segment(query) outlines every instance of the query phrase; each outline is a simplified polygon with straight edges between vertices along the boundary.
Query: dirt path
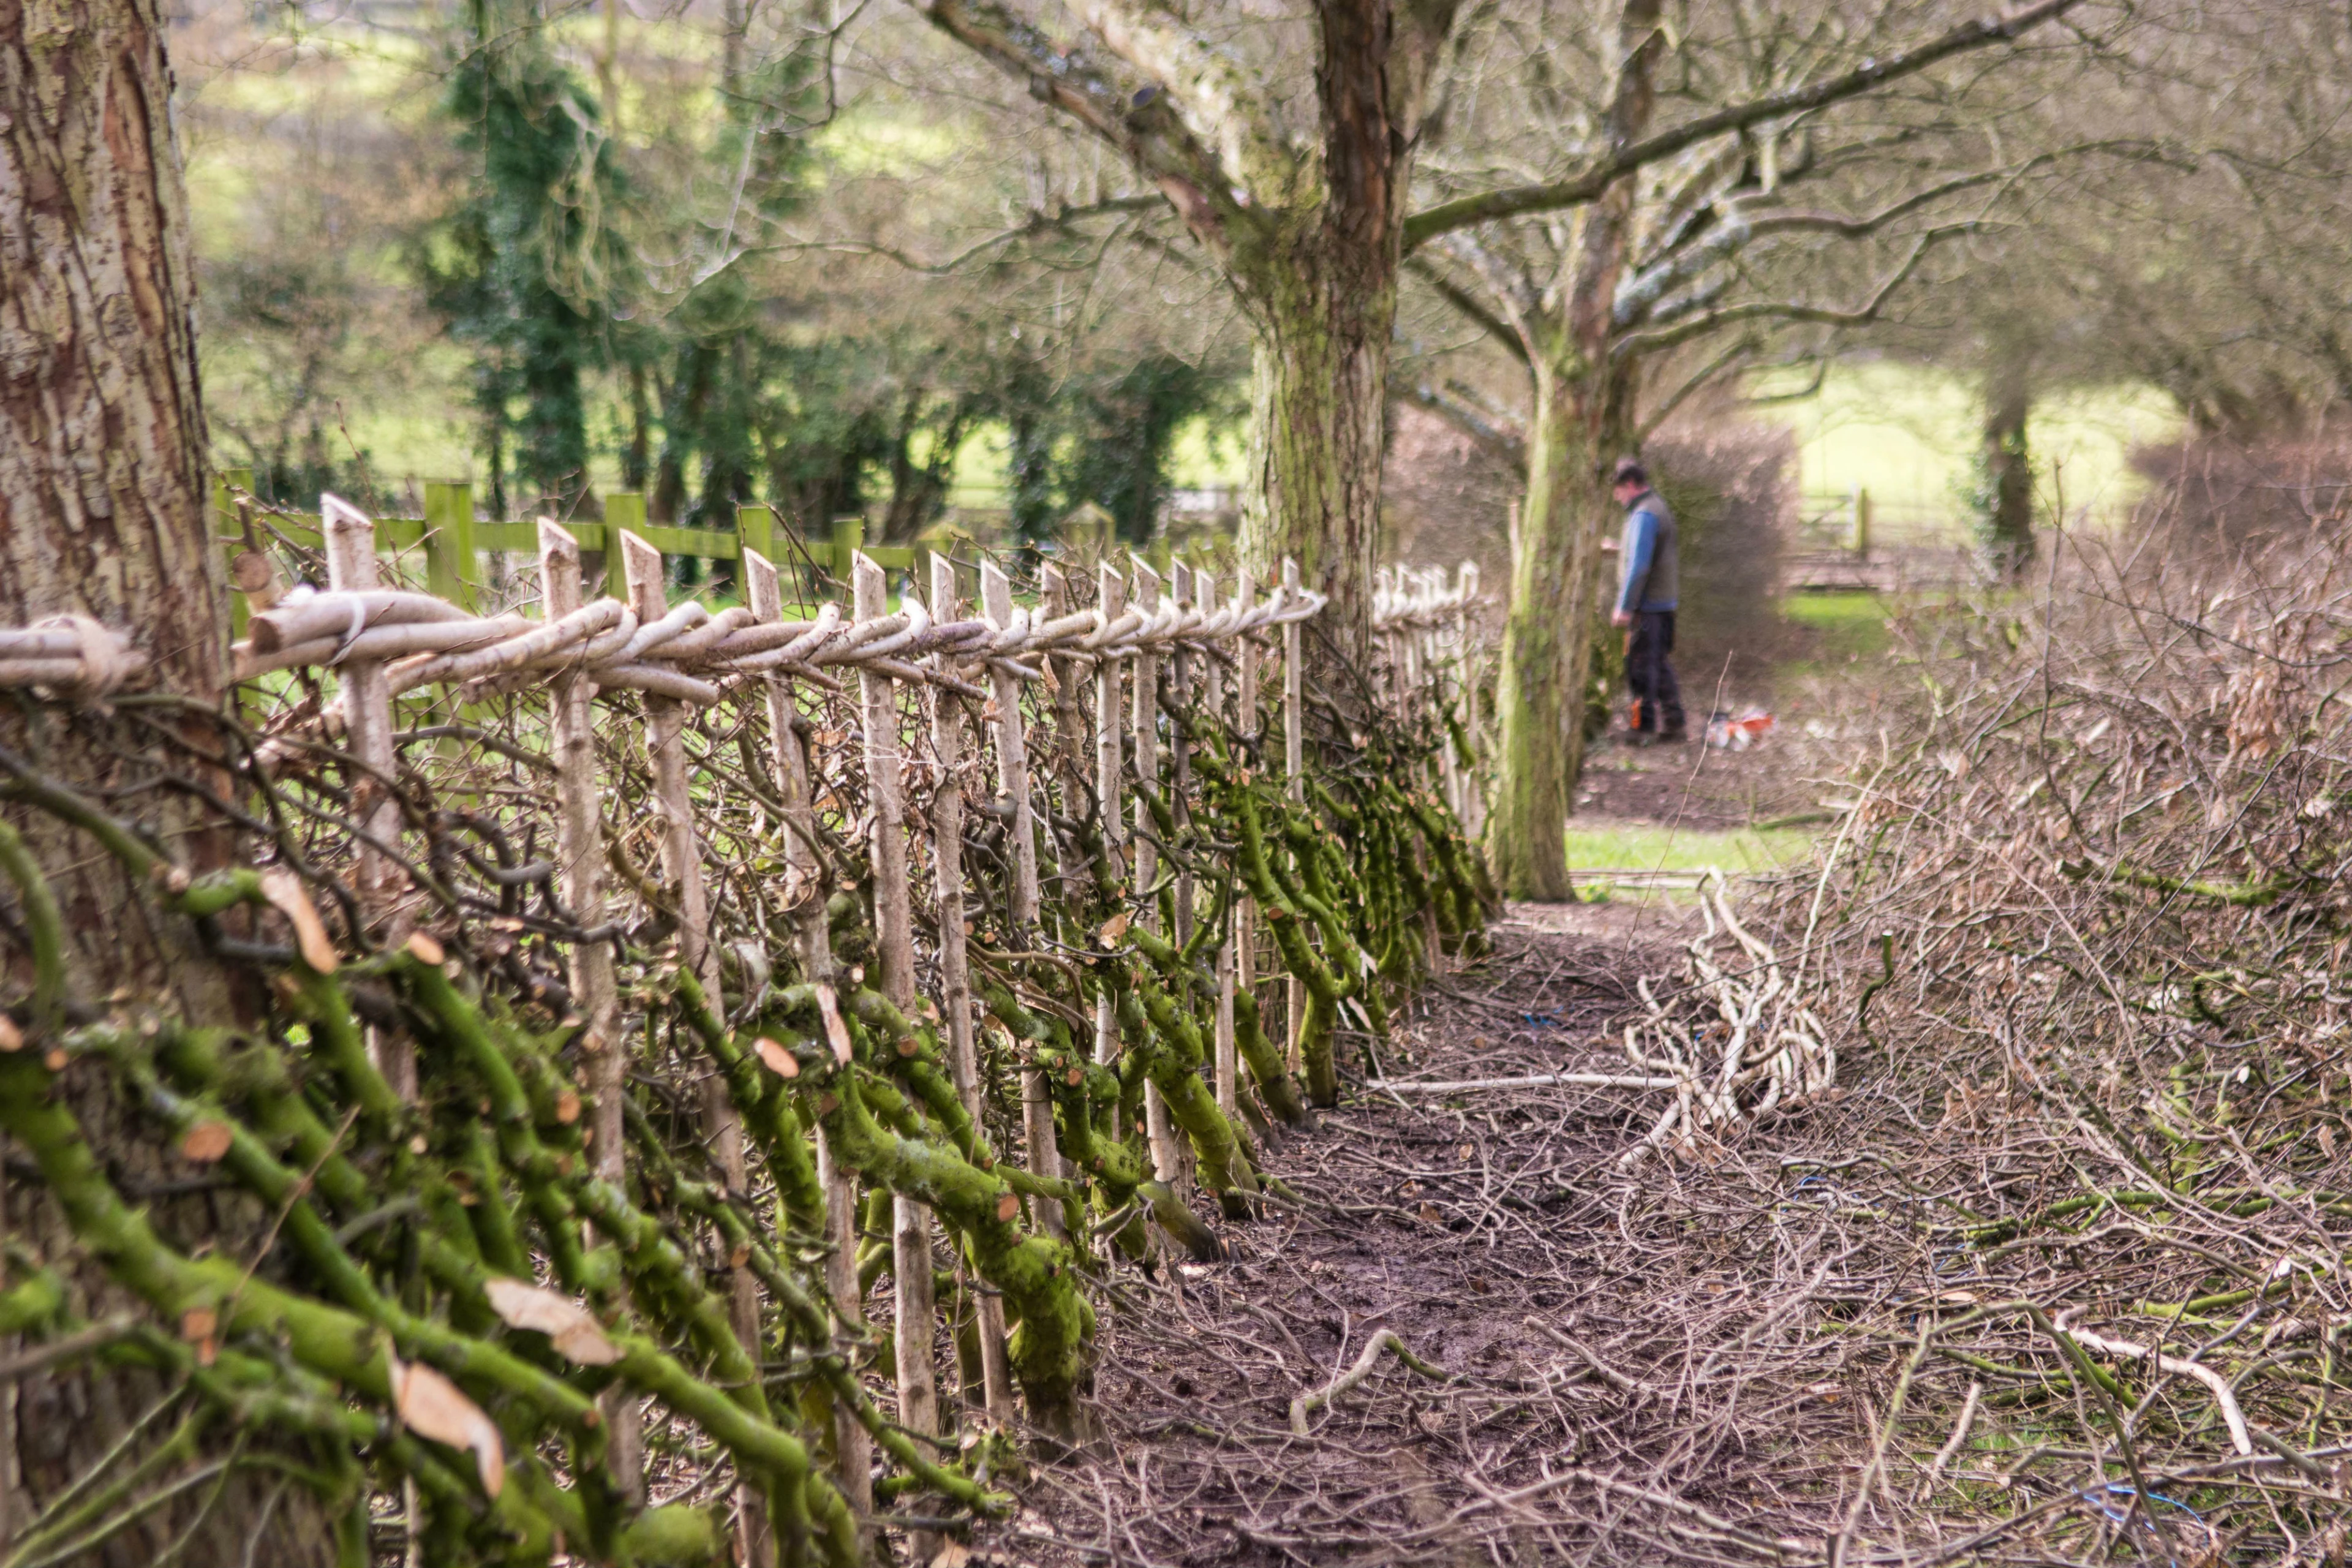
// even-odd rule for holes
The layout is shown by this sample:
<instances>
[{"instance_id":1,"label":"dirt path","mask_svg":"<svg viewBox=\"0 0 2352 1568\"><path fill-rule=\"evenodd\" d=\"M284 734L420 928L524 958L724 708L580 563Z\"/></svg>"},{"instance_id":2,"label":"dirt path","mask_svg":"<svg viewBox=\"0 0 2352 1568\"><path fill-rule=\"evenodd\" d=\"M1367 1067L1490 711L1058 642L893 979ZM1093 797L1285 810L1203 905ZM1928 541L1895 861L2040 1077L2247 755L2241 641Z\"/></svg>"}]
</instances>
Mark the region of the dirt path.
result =
<instances>
[{"instance_id":1,"label":"dirt path","mask_svg":"<svg viewBox=\"0 0 2352 1568\"><path fill-rule=\"evenodd\" d=\"M1816 1349L1801 1364L1779 1335L1820 1240L1776 1222L1769 1158L1748 1182L1692 1184L1654 1163L1629 1175L1616 1162L1656 1109L1641 1092L1549 1088L1400 1100L1354 1090L1344 1107L1271 1156L1271 1164L1313 1204L1230 1229L1234 1261L1150 1278L1122 1268L1105 1313L1098 1399L1112 1441L1100 1457L1042 1468L1019 1519L974 1540L975 1552L1003 1562L1157 1563L1636 1562L1678 1552L1769 1561L1778 1537L1822 1550L1823 1500L1749 1489L1764 1447L1776 1485L1799 1489L1811 1469L1833 1470L1864 1436ZM1489 961L1429 992L1400 1026L1384 1068L1401 1078L1439 1080L1539 1074L1566 1067L1622 1070L1598 1046L1638 973L1671 966L1674 911L1515 908ZM1345 1371L1382 1329L1450 1375L1434 1381L1384 1355L1369 1378L1292 1434L1290 1401Z\"/></svg>"}]
</instances>

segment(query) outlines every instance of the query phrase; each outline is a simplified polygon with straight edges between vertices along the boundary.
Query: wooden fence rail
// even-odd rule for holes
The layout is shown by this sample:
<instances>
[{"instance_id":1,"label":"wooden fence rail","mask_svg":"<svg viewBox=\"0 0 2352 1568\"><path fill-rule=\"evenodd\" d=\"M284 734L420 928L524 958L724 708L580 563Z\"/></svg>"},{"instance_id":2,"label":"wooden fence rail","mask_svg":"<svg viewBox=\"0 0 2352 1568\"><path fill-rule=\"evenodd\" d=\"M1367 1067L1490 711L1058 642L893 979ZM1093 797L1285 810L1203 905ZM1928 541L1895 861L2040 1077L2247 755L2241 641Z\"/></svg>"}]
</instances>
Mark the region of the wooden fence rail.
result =
<instances>
[{"instance_id":1,"label":"wooden fence rail","mask_svg":"<svg viewBox=\"0 0 2352 1568\"><path fill-rule=\"evenodd\" d=\"M1146 826L1142 801L1122 799L1129 767L1149 786L1160 779L1157 662L1168 658L1188 692L1207 681L1241 729L1255 731L1270 659L1277 673L1285 771L1304 800L1302 627L1324 605L1286 562L1280 586L1262 596L1246 571L1221 599L1209 574L1177 566L1171 595L1150 563L1100 564L1097 605L1070 612L1061 574L1049 566L1038 605L1015 605L1009 579L991 563L981 569L982 616L959 617L950 562L932 558L932 610L911 592L888 614L877 553L850 548L845 565L858 589L852 610L824 602L809 619L784 619L777 564L742 536L749 604L712 613L696 600L667 605L661 543L736 553L736 537L541 520L529 527L543 584L540 618L476 610L482 598L457 564L467 549L520 550L520 524L473 524L464 485L427 488L428 521L372 520L330 494L316 515L330 569L326 592L284 586L265 556L238 584L243 637L232 647L232 678L241 681L299 668L333 672L344 737L362 763L391 773L394 703L435 689L464 705L531 687L550 691L554 767L567 809L566 903L593 912L601 900L593 816L599 793L586 703L600 690L633 689L647 699L648 748L670 826L662 854L666 874L686 891L682 952L698 968L709 943L676 732L679 710L714 706L751 683L788 707L794 684L840 695L846 674L857 673L867 720L866 767L880 804L872 847L886 903L904 910L906 821L896 803L897 739L889 722L899 687L930 687L990 703L1001 797L1012 801L1029 919L1035 918L1035 869L1022 686L1042 680L1056 694L1056 721L1038 754L1072 756L1076 679L1093 679L1094 781L1114 846ZM1453 579L1433 569L1383 569L1373 605L1384 700L1394 714L1444 708L1459 723L1430 783L1473 838L1484 812L1477 747L1477 568L1466 562ZM0 634L0 687L44 687L74 700L97 700L143 677L145 659L126 637L75 616ZM1229 1107L1236 1092L1230 1000L1255 982L1255 909L1242 899L1220 946L1223 992L1214 1065L1218 1100ZM421 540L446 595L376 587L379 552ZM573 984L594 1015L609 1008L605 950L583 943L574 957ZM360 892L383 904L396 878L381 850L360 848ZM586 600L579 585L590 540L606 544L604 581L622 591ZM1306 1007L1305 987L1287 981L1287 1036L1295 1054ZM376 844L398 839L397 811L380 803L367 824ZM811 799L804 759L779 755L786 789ZM1131 843L1139 884L1152 880L1154 839L1145 831ZM1182 1163L1153 1098L1154 1144L1171 1166ZM1098 1060L1116 1050L1117 1024L1107 1013L1096 1020ZM310 546L313 539L276 516L286 542ZM952 752L962 743L951 728L934 735ZM414 1069L389 1063L397 1082Z\"/></svg>"},{"instance_id":2,"label":"wooden fence rail","mask_svg":"<svg viewBox=\"0 0 2352 1568\"><path fill-rule=\"evenodd\" d=\"M861 554L887 572L909 574L918 584L928 580L931 544L868 545L864 516L837 516L823 537L803 537L764 505L739 505L734 530L673 527L648 523L643 494L618 490L601 497L602 521L575 521L564 524L583 554L603 556L605 591L621 599L629 596L625 564L608 542L622 532L632 533L666 557L733 563L754 553L786 567L803 563L813 575L805 586L825 596L843 597L849 590L855 559ZM491 574L484 570L484 556L535 557L540 546L536 522L478 520L470 482L425 482L423 517L374 519L377 548L383 552L422 554L425 592L470 608L483 602ZM253 502L251 469L229 468L215 476L212 501L215 534L232 556L275 535L285 543L310 551L322 548L321 513L258 509ZM1155 544L1144 553L1161 571L1169 565L1164 546Z\"/></svg>"}]
</instances>

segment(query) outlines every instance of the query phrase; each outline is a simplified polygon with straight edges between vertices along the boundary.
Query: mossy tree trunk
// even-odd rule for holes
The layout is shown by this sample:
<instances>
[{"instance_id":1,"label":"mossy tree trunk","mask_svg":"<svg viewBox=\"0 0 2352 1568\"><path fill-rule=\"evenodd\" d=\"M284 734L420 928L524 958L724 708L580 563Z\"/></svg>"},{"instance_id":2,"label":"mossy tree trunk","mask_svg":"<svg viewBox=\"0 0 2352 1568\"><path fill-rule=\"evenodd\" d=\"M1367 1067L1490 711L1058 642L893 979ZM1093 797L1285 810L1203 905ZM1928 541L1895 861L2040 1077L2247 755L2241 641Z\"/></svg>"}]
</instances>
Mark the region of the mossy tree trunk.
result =
<instances>
[{"instance_id":1,"label":"mossy tree trunk","mask_svg":"<svg viewBox=\"0 0 2352 1568\"><path fill-rule=\"evenodd\" d=\"M1514 315L1535 394L1527 447L1528 484L1513 541L1512 585L1496 700L1501 736L1494 802L1486 824L1486 850L1497 887L1506 897L1556 900L1571 896L1563 836L1582 761L1586 699L1601 639L1615 635L1601 607L1601 545L1614 522L1606 471L1615 457L1631 450L1635 363L1616 350L1614 309L1629 248L1635 181L1631 176L1615 181L1582 215L1564 287L1557 295L1525 289ZM1653 74L1662 46L1659 0L1630 0L1620 16L1625 63L1610 108L1612 140L1620 147L1643 134L1655 104Z\"/></svg>"},{"instance_id":2,"label":"mossy tree trunk","mask_svg":"<svg viewBox=\"0 0 2352 1568\"><path fill-rule=\"evenodd\" d=\"M72 613L127 632L152 658L155 686L211 704L225 687L226 632L224 574L207 538L204 441L193 329L194 261L181 170L171 128L164 16L154 0L32 0L0 7L0 625ZM180 920L155 920L117 864L44 815L7 809L58 901L71 945L64 956L70 993L95 1000L126 987L140 1001L199 1023L235 1021L241 1003L219 969L186 945ZM0 1540L81 1476L164 1391L150 1376L81 1367L26 1378L0 1398ZM185 1529L184 1562L310 1563L328 1560L333 1531L308 1493L252 1470L232 1479L208 1514L201 1486L76 1562L144 1565ZM89 790L134 780L140 765L115 748L132 731L98 712L70 718L52 708L31 719L15 704L0 710L0 746L46 773ZM68 1074L65 1089L100 1155L133 1189L183 1176L162 1135L116 1101L95 1072ZM8 1231L70 1278L73 1311L94 1320L129 1305L77 1248L42 1189L12 1178L4 1190ZM269 1218L241 1199L201 1196L159 1199L151 1216L159 1227L247 1257ZM188 794L153 789L133 795L142 826L196 870L225 861L232 846ZM29 987L29 954L13 937L0 943L0 1003L19 1004ZM187 732L199 750L211 735L201 724Z\"/></svg>"},{"instance_id":3,"label":"mossy tree trunk","mask_svg":"<svg viewBox=\"0 0 2352 1568\"><path fill-rule=\"evenodd\" d=\"M2032 467L2028 431L2032 393L2024 366L2015 354L1998 353L1987 378L1979 459L1981 522L1990 565L2005 580L2017 581L2031 568L2037 552L2032 517Z\"/></svg>"},{"instance_id":4,"label":"mossy tree trunk","mask_svg":"<svg viewBox=\"0 0 2352 1568\"><path fill-rule=\"evenodd\" d=\"M1384 440L1389 345L1394 322L1412 136L1436 49L1452 23L1453 0L1396 5L1386 0L1318 0L1317 93L1322 132L1319 160L1287 210L1245 228L1227 227L1226 268L1255 327L1252 416L1253 496L1244 531L1244 553L1263 582L1279 581L1283 558L1297 557L1304 582L1331 596L1324 625L1343 656L1360 662L1370 651L1370 604Z\"/></svg>"},{"instance_id":5,"label":"mossy tree trunk","mask_svg":"<svg viewBox=\"0 0 2352 1568\"><path fill-rule=\"evenodd\" d=\"M1388 351L1396 300L1393 234L1384 250L1350 246L1317 220L1297 244L1283 247L1248 289L1255 326L1250 433L1251 486L1244 521L1243 552L1262 582L1280 582L1283 559L1297 558L1304 583L1330 595L1335 612L1327 625L1346 653L1360 659L1369 646L1371 574L1377 538Z\"/></svg>"},{"instance_id":6,"label":"mossy tree trunk","mask_svg":"<svg viewBox=\"0 0 2352 1568\"><path fill-rule=\"evenodd\" d=\"M1512 541L1511 591L1499 665L1496 707L1500 735L1495 797L1486 826L1487 853L1496 885L1506 897L1557 901L1571 896L1563 835L1585 753L1588 700L1599 668L1608 665L1608 639L1620 636L1608 622L1609 575L1601 545L1615 532L1618 513L1606 490L1608 468L1632 439L1625 419L1629 379L1618 366L1592 377L1573 363L1539 369L1527 449L1528 481Z\"/></svg>"},{"instance_id":7,"label":"mossy tree trunk","mask_svg":"<svg viewBox=\"0 0 2352 1568\"><path fill-rule=\"evenodd\" d=\"M1592 612L1601 527L1591 494L1602 457L1577 388L1559 366L1541 364L1535 370L1535 399L1527 450L1528 479L1512 540L1512 572L1496 700L1500 730L1496 790L1486 826L1490 867L1505 897L1557 901L1570 897L1564 837L1571 790L1582 759L1584 649Z\"/></svg>"}]
</instances>

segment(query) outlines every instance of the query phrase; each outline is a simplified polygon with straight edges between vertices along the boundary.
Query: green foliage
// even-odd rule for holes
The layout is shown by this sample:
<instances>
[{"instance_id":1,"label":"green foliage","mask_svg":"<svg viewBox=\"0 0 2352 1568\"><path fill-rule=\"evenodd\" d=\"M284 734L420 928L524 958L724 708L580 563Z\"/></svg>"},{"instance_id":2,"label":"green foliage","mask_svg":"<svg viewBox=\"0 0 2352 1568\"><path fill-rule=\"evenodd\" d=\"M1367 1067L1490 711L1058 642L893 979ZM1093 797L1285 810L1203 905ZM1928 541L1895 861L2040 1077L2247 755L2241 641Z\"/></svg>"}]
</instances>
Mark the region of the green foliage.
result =
<instances>
[{"instance_id":1,"label":"green foliage","mask_svg":"<svg viewBox=\"0 0 2352 1568\"><path fill-rule=\"evenodd\" d=\"M603 219L625 191L593 99L554 56L541 29L499 0L477 0L441 105L472 172L465 197L415 247L414 262L430 304L446 319L452 335L474 348L474 400L488 458L493 509L507 510L507 458L535 498L566 498L583 489L589 454L583 380L606 360L610 280L620 264L617 238Z\"/></svg>"},{"instance_id":2,"label":"green foliage","mask_svg":"<svg viewBox=\"0 0 2352 1568\"><path fill-rule=\"evenodd\" d=\"M1060 479L1065 509L1090 500L1112 515L1119 539L1138 545L1150 540L1166 489L1170 449L1176 429L1191 417L1231 402L1235 384L1186 361L1155 353L1120 374L1079 389L1072 400L1073 446Z\"/></svg>"},{"instance_id":3,"label":"green foliage","mask_svg":"<svg viewBox=\"0 0 2352 1568\"><path fill-rule=\"evenodd\" d=\"M762 461L762 436L774 433L781 407L794 399L801 354L777 329L777 300L762 298L743 266L743 255L767 226L792 214L804 202L813 153L806 141L790 131L819 87L813 55L794 48L721 82L722 121L700 161L727 198L725 216L718 225L705 225L693 211L641 215L641 221L691 236L688 253L700 255L690 287L658 317L625 340L635 364L651 373L658 392L661 451L652 474L648 510L656 521L706 528L732 528L736 508L754 499Z\"/></svg>"}]
</instances>

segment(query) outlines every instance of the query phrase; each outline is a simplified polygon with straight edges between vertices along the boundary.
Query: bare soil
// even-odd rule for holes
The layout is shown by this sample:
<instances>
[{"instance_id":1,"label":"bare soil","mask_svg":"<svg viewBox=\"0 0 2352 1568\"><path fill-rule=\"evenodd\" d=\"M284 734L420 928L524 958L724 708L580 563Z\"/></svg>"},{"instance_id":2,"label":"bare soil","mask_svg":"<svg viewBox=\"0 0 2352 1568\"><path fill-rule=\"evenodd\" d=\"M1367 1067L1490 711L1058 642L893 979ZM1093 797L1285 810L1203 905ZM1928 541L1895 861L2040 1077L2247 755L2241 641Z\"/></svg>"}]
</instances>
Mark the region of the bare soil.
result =
<instances>
[{"instance_id":1,"label":"bare soil","mask_svg":"<svg viewBox=\"0 0 2352 1568\"><path fill-rule=\"evenodd\" d=\"M1108 1438L1094 1453L1037 1469L1017 1520L974 1537L974 1552L1001 1562L1161 1563L1630 1562L1730 1530L1752 1542L1731 1555L1770 1558L1783 1537L1818 1552L1833 1489L1807 1485L1809 1471L1834 1472L1863 1436L1832 1363L1776 1350L1802 1289L1811 1240L1788 1234L1768 1203L1653 1166L1622 1173L1616 1163L1657 1110L1643 1091L1549 1087L1402 1099L1361 1089L1268 1159L1304 1202L1276 1205L1258 1223L1227 1227L1231 1262L1118 1274L1103 1318L1098 1402ZM1448 1080L1624 1068L1601 1044L1632 1004L1631 975L1671 967L1685 910L1517 905L1497 930L1495 955L1426 992L1378 1066L1399 1079ZM1433 1380L1385 1353L1368 1378L1292 1432L1291 1402L1345 1372L1382 1329L1447 1375Z\"/></svg>"},{"instance_id":2,"label":"bare soil","mask_svg":"<svg viewBox=\"0 0 2352 1568\"><path fill-rule=\"evenodd\" d=\"M1745 828L1819 811L1823 787L1810 777L1811 751L1789 743L1779 732L1747 752L1720 751L1695 739L1680 744L1630 748L1612 731L1589 755L1577 801L1576 818L1629 821L1705 831Z\"/></svg>"}]
</instances>

